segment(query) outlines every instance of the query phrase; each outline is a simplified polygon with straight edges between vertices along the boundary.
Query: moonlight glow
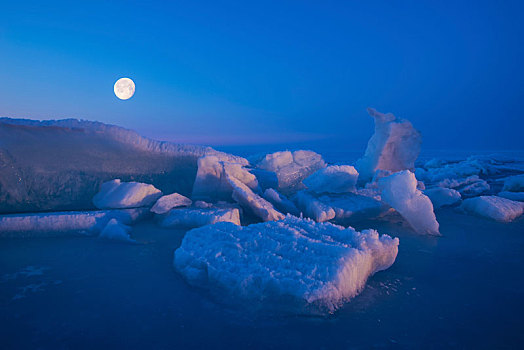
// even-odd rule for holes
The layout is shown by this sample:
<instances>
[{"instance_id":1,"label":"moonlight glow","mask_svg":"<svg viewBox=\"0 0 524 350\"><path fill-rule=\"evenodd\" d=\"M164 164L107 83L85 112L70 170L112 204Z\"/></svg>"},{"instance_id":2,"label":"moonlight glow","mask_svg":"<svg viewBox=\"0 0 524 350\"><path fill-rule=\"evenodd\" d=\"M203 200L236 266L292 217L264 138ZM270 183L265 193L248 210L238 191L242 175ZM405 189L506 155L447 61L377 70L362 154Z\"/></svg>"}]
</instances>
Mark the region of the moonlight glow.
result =
<instances>
[{"instance_id":1,"label":"moonlight glow","mask_svg":"<svg viewBox=\"0 0 524 350\"><path fill-rule=\"evenodd\" d=\"M115 94L119 99L126 100L130 98L134 95L135 89L135 85L134 83L131 79L127 78L121 78L115 83L114 88L114 92Z\"/></svg>"}]
</instances>

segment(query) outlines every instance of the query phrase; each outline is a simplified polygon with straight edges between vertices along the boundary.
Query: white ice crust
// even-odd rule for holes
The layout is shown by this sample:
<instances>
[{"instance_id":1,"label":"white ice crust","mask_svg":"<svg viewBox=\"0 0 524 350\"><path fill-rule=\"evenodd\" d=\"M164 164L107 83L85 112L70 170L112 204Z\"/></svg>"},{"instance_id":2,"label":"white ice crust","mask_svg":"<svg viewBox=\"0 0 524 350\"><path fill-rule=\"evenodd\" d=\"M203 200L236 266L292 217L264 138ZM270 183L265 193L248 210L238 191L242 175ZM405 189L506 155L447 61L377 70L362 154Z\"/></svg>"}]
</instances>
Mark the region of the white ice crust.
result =
<instances>
[{"instance_id":1,"label":"white ice crust","mask_svg":"<svg viewBox=\"0 0 524 350\"><path fill-rule=\"evenodd\" d=\"M417 233L424 234L439 235L439 225L434 214L433 207L431 200L419 190L417 188L417 180L414 174L408 170L404 170L380 179L378 183L381 193L382 200L395 209L412 227Z\"/></svg>"},{"instance_id":2,"label":"white ice crust","mask_svg":"<svg viewBox=\"0 0 524 350\"><path fill-rule=\"evenodd\" d=\"M366 230L361 232L327 223L316 223L310 220L287 216L283 221L269 222L242 227L227 223L220 223L189 231L184 238L181 246L174 253L174 265L177 271L183 275L189 283L217 292L221 291L233 298L279 303L283 300L294 302L298 305L312 305L331 312L362 290L369 276L392 265L397 257L399 240L385 235L380 235L374 230Z\"/></svg>"},{"instance_id":3,"label":"white ice crust","mask_svg":"<svg viewBox=\"0 0 524 350\"><path fill-rule=\"evenodd\" d=\"M371 180L377 170L385 170L395 172L407 169L414 169L414 163L420 152L422 139L420 134L412 125L409 121L396 117L390 113L384 114L379 112L372 108L368 108L369 115L374 118L375 124L375 131L368 143L364 156L356 162L356 167L360 175L359 182L364 183Z\"/></svg>"},{"instance_id":4,"label":"white ice crust","mask_svg":"<svg viewBox=\"0 0 524 350\"><path fill-rule=\"evenodd\" d=\"M188 198L182 195L177 193L172 194L163 196L158 199L151 209L151 212L158 214L165 214L170 210L177 207L186 207L191 205L192 201Z\"/></svg>"},{"instance_id":5,"label":"white ice crust","mask_svg":"<svg viewBox=\"0 0 524 350\"><path fill-rule=\"evenodd\" d=\"M93 198L93 204L100 209L110 209L131 208L144 207L149 206L162 196L162 192L150 184L135 182L121 182L119 178L106 182L101 185L100 190Z\"/></svg>"},{"instance_id":6,"label":"white ice crust","mask_svg":"<svg viewBox=\"0 0 524 350\"><path fill-rule=\"evenodd\" d=\"M347 165L332 165L317 171L305 179L303 182L309 190L319 193L327 192L328 193L343 193L355 191L355 187L359 174L353 166Z\"/></svg>"},{"instance_id":7,"label":"white ice crust","mask_svg":"<svg viewBox=\"0 0 524 350\"><path fill-rule=\"evenodd\" d=\"M482 196L464 200L461 206L462 209L469 213L502 222L511 222L523 214L524 208L524 203L496 196Z\"/></svg>"}]
</instances>

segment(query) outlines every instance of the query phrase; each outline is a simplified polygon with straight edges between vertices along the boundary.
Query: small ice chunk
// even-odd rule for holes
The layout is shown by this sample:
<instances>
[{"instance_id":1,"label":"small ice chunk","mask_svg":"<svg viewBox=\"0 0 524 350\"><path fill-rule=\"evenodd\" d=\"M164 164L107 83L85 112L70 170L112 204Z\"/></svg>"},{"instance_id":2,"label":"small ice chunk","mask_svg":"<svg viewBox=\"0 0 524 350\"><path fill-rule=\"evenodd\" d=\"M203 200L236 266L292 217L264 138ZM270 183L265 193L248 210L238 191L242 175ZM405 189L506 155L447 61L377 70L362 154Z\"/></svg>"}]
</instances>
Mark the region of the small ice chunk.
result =
<instances>
[{"instance_id":1,"label":"small ice chunk","mask_svg":"<svg viewBox=\"0 0 524 350\"><path fill-rule=\"evenodd\" d=\"M162 192L152 185L138 182L123 182L119 179L114 179L114 180L106 182L101 185L100 190L93 198L93 204L100 209L112 209L129 208L146 207L154 203L158 198L162 196Z\"/></svg>"},{"instance_id":2,"label":"small ice chunk","mask_svg":"<svg viewBox=\"0 0 524 350\"><path fill-rule=\"evenodd\" d=\"M318 222L323 222L328 221L335 218L336 214L333 208L317 199L313 195L306 191L299 191L295 197L297 204L305 215L310 218Z\"/></svg>"},{"instance_id":3,"label":"small ice chunk","mask_svg":"<svg viewBox=\"0 0 524 350\"><path fill-rule=\"evenodd\" d=\"M286 151L269 154L265 155L257 164L257 168L273 172L275 173L278 179L278 190L284 193L289 193L299 189L303 188L302 180L322 168L326 166L322 156L312 151L299 150L294 152Z\"/></svg>"},{"instance_id":4,"label":"small ice chunk","mask_svg":"<svg viewBox=\"0 0 524 350\"><path fill-rule=\"evenodd\" d=\"M243 227L225 223L220 223L189 231L185 236L180 247L174 252L174 267L190 284L208 289L213 292L230 296L232 303L239 300L278 307L289 307L292 311L307 312L323 311L332 312L361 291L370 275L390 267L397 257L399 240L386 235L381 235L375 230L365 230L361 232L327 223L316 223L310 220L287 216L283 221L260 223Z\"/></svg>"},{"instance_id":5,"label":"small ice chunk","mask_svg":"<svg viewBox=\"0 0 524 350\"><path fill-rule=\"evenodd\" d=\"M491 189L488 183L477 175L473 175L466 178L448 178L444 179L437 183L437 186L445 188L449 188L457 190L462 196L467 197L472 197L477 196Z\"/></svg>"},{"instance_id":6,"label":"small ice chunk","mask_svg":"<svg viewBox=\"0 0 524 350\"><path fill-rule=\"evenodd\" d=\"M499 192L498 195L500 197L506 198L511 200L524 202L524 192L517 192L501 191L503 192Z\"/></svg>"},{"instance_id":7,"label":"small ice chunk","mask_svg":"<svg viewBox=\"0 0 524 350\"><path fill-rule=\"evenodd\" d=\"M496 196L482 196L464 200L461 206L461 208L467 212L502 222L510 222L523 214L524 208L524 203Z\"/></svg>"},{"instance_id":8,"label":"small ice chunk","mask_svg":"<svg viewBox=\"0 0 524 350\"><path fill-rule=\"evenodd\" d=\"M193 188L192 198L201 199L214 201L219 200L231 200L232 191L232 187L227 179L227 175L235 177L252 189L256 189L258 185L256 177L243 167L248 164L247 160L243 159L237 162L231 162L227 156L224 160L220 157L214 155L212 156L205 156L198 159L198 169Z\"/></svg>"},{"instance_id":9,"label":"small ice chunk","mask_svg":"<svg viewBox=\"0 0 524 350\"><path fill-rule=\"evenodd\" d=\"M414 169L414 164L419 154L422 140L421 135L412 125L408 120L401 119L396 117L390 113L385 114L378 112L372 108L368 108L369 115L374 118L375 124L375 132L368 142L364 156L356 162L356 167L360 175L359 182L363 183L371 180L377 169L386 170L393 172L408 169Z\"/></svg>"},{"instance_id":10,"label":"small ice chunk","mask_svg":"<svg viewBox=\"0 0 524 350\"><path fill-rule=\"evenodd\" d=\"M416 232L423 234L440 235L439 230L439 225L434 214L433 207L431 200L419 190L417 188L417 180L411 171L407 170L395 173L387 177L380 179L378 183L381 191L382 200L398 211L403 218L409 223Z\"/></svg>"},{"instance_id":11,"label":"small ice chunk","mask_svg":"<svg viewBox=\"0 0 524 350\"><path fill-rule=\"evenodd\" d=\"M343 193L355 191L355 185L358 178L358 173L354 167L349 165L332 165L317 171L305 179L303 182L308 188L310 190L320 193L326 192L329 193Z\"/></svg>"},{"instance_id":12,"label":"small ice chunk","mask_svg":"<svg viewBox=\"0 0 524 350\"><path fill-rule=\"evenodd\" d=\"M288 213L295 216L299 216L300 212L292 201L291 201L285 196L279 193L275 189L269 188L264 191L263 197L272 204L278 210L283 213L288 214Z\"/></svg>"},{"instance_id":13,"label":"small ice chunk","mask_svg":"<svg viewBox=\"0 0 524 350\"><path fill-rule=\"evenodd\" d=\"M165 214L170 210L177 207L182 207L189 206L193 203L190 199L184 196L177 193L172 193L174 194L167 195L160 197L151 209L151 212L158 214Z\"/></svg>"},{"instance_id":14,"label":"small ice chunk","mask_svg":"<svg viewBox=\"0 0 524 350\"><path fill-rule=\"evenodd\" d=\"M295 197L299 207L307 217L311 218L318 222L332 221L334 223L346 225L354 222L378 217L388 211L389 207L371 196L366 196L354 193L324 194L320 195L309 191L299 191Z\"/></svg>"},{"instance_id":15,"label":"small ice chunk","mask_svg":"<svg viewBox=\"0 0 524 350\"><path fill-rule=\"evenodd\" d=\"M462 196L468 197L472 197L477 196L485 192L490 190L490 186L485 180L481 179L477 181L469 184L458 190Z\"/></svg>"},{"instance_id":16,"label":"small ice chunk","mask_svg":"<svg viewBox=\"0 0 524 350\"><path fill-rule=\"evenodd\" d=\"M198 201L194 202L193 206L197 208L209 208L213 206L213 204L203 201Z\"/></svg>"},{"instance_id":17,"label":"small ice chunk","mask_svg":"<svg viewBox=\"0 0 524 350\"><path fill-rule=\"evenodd\" d=\"M439 168L445 165L445 163L443 160L436 158L432 158L432 159L428 161L424 164L424 168L428 169L433 168Z\"/></svg>"},{"instance_id":18,"label":"small ice chunk","mask_svg":"<svg viewBox=\"0 0 524 350\"><path fill-rule=\"evenodd\" d=\"M242 206L250 210L258 217L265 221L282 220L285 216L274 208L272 204L253 192L250 188L241 181L233 176L226 176L233 189L232 198Z\"/></svg>"},{"instance_id":19,"label":"small ice chunk","mask_svg":"<svg viewBox=\"0 0 524 350\"><path fill-rule=\"evenodd\" d=\"M435 209L454 204L461 201L461 194L457 191L453 189L440 187L436 187L423 191L424 194L429 197Z\"/></svg>"},{"instance_id":20,"label":"small ice chunk","mask_svg":"<svg viewBox=\"0 0 524 350\"><path fill-rule=\"evenodd\" d=\"M114 218L107 223L107 224L102 231L99 236L100 238L130 242L135 242L135 240L131 239L129 234L131 231L131 227L128 226L121 223Z\"/></svg>"},{"instance_id":21,"label":"small ice chunk","mask_svg":"<svg viewBox=\"0 0 524 350\"><path fill-rule=\"evenodd\" d=\"M524 192L524 174L520 175L519 175L508 177L504 182L504 184L503 191L516 192Z\"/></svg>"},{"instance_id":22,"label":"small ice chunk","mask_svg":"<svg viewBox=\"0 0 524 350\"><path fill-rule=\"evenodd\" d=\"M238 208L180 208L170 210L169 212L160 218L159 225L166 228L194 228L219 222L230 222L236 225L240 225L240 216Z\"/></svg>"}]
</instances>

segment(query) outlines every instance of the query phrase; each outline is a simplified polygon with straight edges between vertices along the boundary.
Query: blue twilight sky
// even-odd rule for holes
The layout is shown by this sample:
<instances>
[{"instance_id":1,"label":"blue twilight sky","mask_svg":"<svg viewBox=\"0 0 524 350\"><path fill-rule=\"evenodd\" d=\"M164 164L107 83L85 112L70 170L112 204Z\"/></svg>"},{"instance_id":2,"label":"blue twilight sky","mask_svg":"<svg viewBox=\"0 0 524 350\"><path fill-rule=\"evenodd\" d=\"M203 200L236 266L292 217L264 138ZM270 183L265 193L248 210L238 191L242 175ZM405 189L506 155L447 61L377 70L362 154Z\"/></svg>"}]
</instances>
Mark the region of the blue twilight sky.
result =
<instances>
[{"instance_id":1,"label":"blue twilight sky","mask_svg":"<svg viewBox=\"0 0 524 350\"><path fill-rule=\"evenodd\" d=\"M368 106L409 119L423 133L425 149L524 149L524 123L521 104L524 100L524 30L521 18L524 8L523 1L178 1L165 2L99 1L72 2L0 0L0 116L46 119L75 118L97 120L134 129L145 135L159 139L210 144L265 144L306 141L327 143L353 149L362 149L373 130L372 119L365 114ZM118 100L113 93L113 83L125 75L136 82L136 95L128 101Z\"/></svg>"}]
</instances>

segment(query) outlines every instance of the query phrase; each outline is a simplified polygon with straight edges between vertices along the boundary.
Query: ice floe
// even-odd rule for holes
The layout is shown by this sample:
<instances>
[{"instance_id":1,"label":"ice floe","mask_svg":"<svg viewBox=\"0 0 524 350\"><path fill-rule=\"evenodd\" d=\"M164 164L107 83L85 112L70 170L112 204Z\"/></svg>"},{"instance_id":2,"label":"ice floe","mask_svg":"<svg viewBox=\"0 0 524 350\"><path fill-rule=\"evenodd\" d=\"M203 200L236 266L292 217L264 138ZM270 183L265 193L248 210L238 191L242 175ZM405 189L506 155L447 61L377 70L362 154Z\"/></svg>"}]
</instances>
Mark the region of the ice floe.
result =
<instances>
[{"instance_id":1,"label":"ice floe","mask_svg":"<svg viewBox=\"0 0 524 350\"><path fill-rule=\"evenodd\" d=\"M227 179L227 176L233 176L253 190L259 186L256 177L244 168L248 164L247 160L243 159L232 162L227 158L215 156L206 156L198 159L198 169L193 188L192 199L199 199L215 201L218 200L231 200L233 189L230 183Z\"/></svg>"},{"instance_id":2,"label":"ice floe","mask_svg":"<svg viewBox=\"0 0 524 350\"><path fill-rule=\"evenodd\" d=\"M503 191L518 192L524 192L524 174L520 175L519 175L508 177L504 182Z\"/></svg>"},{"instance_id":3,"label":"ice floe","mask_svg":"<svg viewBox=\"0 0 524 350\"><path fill-rule=\"evenodd\" d=\"M502 222L510 222L522 215L524 211L524 203L496 196L482 196L464 200L461 207L466 212L491 219Z\"/></svg>"},{"instance_id":4,"label":"ice floe","mask_svg":"<svg viewBox=\"0 0 524 350\"><path fill-rule=\"evenodd\" d=\"M206 208L192 208L186 208L172 209L166 214L160 216L158 222L161 227L186 229L199 227L220 222L229 222L240 226L240 214L238 208L218 208L214 207Z\"/></svg>"},{"instance_id":5,"label":"ice floe","mask_svg":"<svg viewBox=\"0 0 524 350\"><path fill-rule=\"evenodd\" d=\"M310 220L287 216L284 220L250 225L243 227L227 223L221 223L207 226L187 232L180 247L174 253L174 265L177 271L183 275L190 284L206 288L215 293L223 292L238 302L238 298L265 303L278 303L332 312L362 290L369 276L392 265L397 257L399 240L385 235L380 235L374 230L365 230L361 232L327 223L316 223Z\"/></svg>"},{"instance_id":6,"label":"ice floe","mask_svg":"<svg viewBox=\"0 0 524 350\"><path fill-rule=\"evenodd\" d=\"M407 169L414 169L414 164L420 152L422 139L420 134L409 121L396 117L390 113L384 114L379 112L372 108L368 108L369 115L374 118L375 124L375 131L368 143L364 156L356 162L356 167L360 175L359 182L362 183L370 181L377 170L384 170L395 172Z\"/></svg>"},{"instance_id":7,"label":"ice floe","mask_svg":"<svg viewBox=\"0 0 524 350\"><path fill-rule=\"evenodd\" d=\"M147 208L138 208L134 209L128 209L89 211L77 212L79 211L63 212L39 213L11 214L0 215L0 236L9 236L18 237L38 235L53 235L71 232L99 233L111 219L115 218L123 224L130 225L138 221L148 218L152 215Z\"/></svg>"},{"instance_id":8,"label":"ice floe","mask_svg":"<svg viewBox=\"0 0 524 350\"><path fill-rule=\"evenodd\" d=\"M272 188L269 188L264 191L263 197L272 204L279 211L285 214L290 214L296 216L301 215L295 204L285 196L279 193Z\"/></svg>"},{"instance_id":9,"label":"ice floe","mask_svg":"<svg viewBox=\"0 0 524 350\"><path fill-rule=\"evenodd\" d=\"M266 155L256 164L257 168L276 173L278 181L278 190L286 194L299 189L303 188L302 180L322 168L326 166L322 156L312 151L301 150L292 152L288 151L278 152Z\"/></svg>"},{"instance_id":10,"label":"ice floe","mask_svg":"<svg viewBox=\"0 0 524 350\"><path fill-rule=\"evenodd\" d=\"M136 242L130 238L131 227L123 224L116 219L112 217L101 232L99 236L100 238L128 242Z\"/></svg>"},{"instance_id":11,"label":"ice floe","mask_svg":"<svg viewBox=\"0 0 524 350\"><path fill-rule=\"evenodd\" d=\"M433 205L434 209L440 208L444 206L452 205L461 201L461 193L453 189L441 187L435 187L423 191L424 194L429 197Z\"/></svg>"},{"instance_id":12,"label":"ice floe","mask_svg":"<svg viewBox=\"0 0 524 350\"><path fill-rule=\"evenodd\" d=\"M236 201L243 207L251 211L255 215L264 221L280 220L284 218L284 215L274 208L272 204L254 192L240 180L233 176L228 175L227 178L233 189L232 198Z\"/></svg>"},{"instance_id":13,"label":"ice floe","mask_svg":"<svg viewBox=\"0 0 524 350\"><path fill-rule=\"evenodd\" d=\"M132 208L151 206L156 200L162 196L162 192L152 185L138 182L122 182L118 178L110 181L106 182L101 185L100 190L93 198L93 202L96 207L100 209L111 209Z\"/></svg>"},{"instance_id":14,"label":"ice floe","mask_svg":"<svg viewBox=\"0 0 524 350\"><path fill-rule=\"evenodd\" d=\"M299 209L308 217L318 222L330 221L339 224L346 225L363 220L377 218L381 216L389 210L389 207L379 200L372 197L354 193L334 194L318 194L307 191L299 191L295 197Z\"/></svg>"},{"instance_id":15,"label":"ice floe","mask_svg":"<svg viewBox=\"0 0 524 350\"><path fill-rule=\"evenodd\" d=\"M177 207L184 207L189 206L193 203L190 199L184 196L177 193L172 194L163 196L158 199L151 209L151 212L158 214L162 214L166 213L170 210Z\"/></svg>"},{"instance_id":16,"label":"ice floe","mask_svg":"<svg viewBox=\"0 0 524 350\"><path fill-rule=\"evenodd\" d=\"M319 193L325 192L330 193L343 193L355 191L355 186L359 175L355 168L349 165L332 165L317 171L302 181L309 190Z\"/></svg>"},{"instance_id":17,"label":"ice floe","mask_svg":"<svg viewBox=\"0 0 524 350\"><path fill-rule=\"evenodd\" d=\"M398 211L403 218L407 221L416 232L423 234L439 235L439 225L434 214L433 207L431 200L419 190L417 188L417 180L414 174L408 170L404 170L380 179L378 183L381 193L382 200Z\"/></svg>"},{"instance_id":18,"label":"ice floe","mask_svg":"<svg viewBox=\"0 0 524 350\"><path fill-rule=\"evenodd\" d=\"M517 192L501 191L503 192L499 192L498 195L500 197L506 198L511 200L524 202L524 192Z\"/></svg>"}]
</instances>

